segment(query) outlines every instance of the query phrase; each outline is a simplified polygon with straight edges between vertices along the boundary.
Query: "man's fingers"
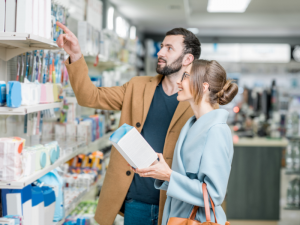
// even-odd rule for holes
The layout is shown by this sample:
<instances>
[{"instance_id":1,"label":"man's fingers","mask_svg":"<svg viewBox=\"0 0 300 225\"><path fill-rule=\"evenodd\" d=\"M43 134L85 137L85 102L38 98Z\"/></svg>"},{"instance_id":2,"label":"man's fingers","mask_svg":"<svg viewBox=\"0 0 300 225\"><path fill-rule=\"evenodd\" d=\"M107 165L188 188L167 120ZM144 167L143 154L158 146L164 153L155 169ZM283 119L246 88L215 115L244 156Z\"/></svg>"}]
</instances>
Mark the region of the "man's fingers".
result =
<instances>
[{"instance_id":1,"label":"man's fingers","mask_svg":"<svg viewBox=\"0 0 300 225\"><path fill-rule=\"evenodd\" d=\"M152 177L156 174L153 172L147 172L145 173L140 173L139 175L142 177Z\"/></svg>"},{"instance_id":2,"label":"man's fingers","mask_svg":"<svg viewBox=\"0 0 300 225\"><path fill-rule=\"evenodd\" d=\"M64 47L64 45L66 42L67 41L71 42L73 45L76 45L76 40L68 34L63 34L59 35L59 36L56 42L59 47L62 48Z\"/></svg>"},{"instance_id":3,"label":"man's fingers","mask_svg":"<svg viewBox=\"0 0 300 225\"><path fill-rule=\"evenodd\" d=\"M57 21L56 24L58 26L67 34L70 33L72 33L66 26L61 23Z\"/></svg>"}]
</instances>

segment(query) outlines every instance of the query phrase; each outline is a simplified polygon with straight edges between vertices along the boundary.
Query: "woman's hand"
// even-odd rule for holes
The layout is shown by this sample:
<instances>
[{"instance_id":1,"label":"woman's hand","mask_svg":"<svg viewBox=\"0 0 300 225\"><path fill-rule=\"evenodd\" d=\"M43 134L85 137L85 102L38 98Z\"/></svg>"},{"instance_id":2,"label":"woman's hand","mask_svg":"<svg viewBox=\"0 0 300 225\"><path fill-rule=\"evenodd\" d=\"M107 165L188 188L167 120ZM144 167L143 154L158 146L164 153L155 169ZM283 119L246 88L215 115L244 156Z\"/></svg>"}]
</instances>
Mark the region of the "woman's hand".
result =
<instances>
[{"instance_id":1,"label":"woman's hand","mask_svg":"<svg viewBox=\"0 0 300 225\"><path fill-rule=\"evenodd\" d=\"M159 159L159 161L155 161L150 167L142 169L135 169L134 171L140 175L142 177L151 177L159 180L170 181L170 179L172 171L168 165L165 161L162 154L157 154Z\"/></svg>"},{"instance_id":2,"label":"woman's hand","mask_svg":"<svg viewBox=\"0 0 300 225\"><path fill-rule=\"evenodd\" d=\"M59 47L62 48L70 55L71 63L73 63L80 59L82 55L78 41L77 37L65 26L61 23L60 22L56 22L56 25L60 27L65 33L66 34L61 34L58 38L56 42Z\"/></svg>"}]
</instances>

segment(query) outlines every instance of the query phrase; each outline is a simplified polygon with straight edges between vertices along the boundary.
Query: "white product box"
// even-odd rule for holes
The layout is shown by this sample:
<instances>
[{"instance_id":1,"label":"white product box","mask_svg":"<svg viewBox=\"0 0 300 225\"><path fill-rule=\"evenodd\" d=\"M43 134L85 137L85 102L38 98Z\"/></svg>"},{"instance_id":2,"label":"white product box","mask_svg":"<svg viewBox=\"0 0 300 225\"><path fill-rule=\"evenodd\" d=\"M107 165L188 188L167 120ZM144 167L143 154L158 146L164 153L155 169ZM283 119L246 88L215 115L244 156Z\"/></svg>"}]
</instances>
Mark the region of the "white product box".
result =
<instances>
[{"instance_id":1,"label":"white product box","mask_svg":"<svg viewBox=\"0 0 300 225\"><path fill-rule=\"evenodd\" d=\"M44 23L45 23L44 27L45 25L45 36L47 39L51 39L52 28L51 25L51 0L45 0L44 12L45 18Z\"/></svg>"},{"instance_id":2,"label":"white product box","mask_svg":"<svg viewBox=\"0 0 300 225\"><path fill-rule=\"evenodd\" d=\"M137 130L137 129L133 127L132 129L128 131L125 135L118 140L117 143L111 140L114 146L126 160L132 167L137 168L146 168L148 167L158 158L156 153L143 137Z\"/></svg>"},{"instance_id":3,"label":"white product box","mask_svg":"<svg viewBox=\"0 0 300 225\"><path fill-rule=\"evenodd\" d=\"M33 11L32 5L32 1L34 0L18 0L17 3L17 8L16 27L16 32L21 33L27 33L31 34L33 32L32 27L32 9Z\"/></svg>"},{"instance_id":4,"label":"white product box","mask_svg":"<svg viewBox=\"0 0 300 225\"><path fill-rule=\"evenodd\" d=\"M15 32L16 30L16 0L7 0L6 3L6 11L5 16L6 14L5 21L5 31L8 32Z\"/></svg>"},{"instance_id":5,"label":"white product box","mask_svg":"<svg viewBox=\"0 0 300 225\"><path fill-rule=\"evenodd\" d=\"M5 0L0 0L0 32L4 32L5 26Z\"/></svg>"},{"instance_id":6,"label":"white product box","mask_svg":"<svg viewBox=\"0 0 300 225\"><path fill-rule=\"evenodd\" d=\"M33 1L32 4L32 22L33 34L35 35L39 35L39 4L40 0L31 0Z\"/></svg>"},{"instance_id":7,"label":"white product box","mask_svg":"<svg viewBox=\"0 0 300 225\"><path fill-rule=\"evenodd\" d=\"M39 36L43 37L47 36L45 34L45 28L46 30L45 23L45 0L39 0L38 5L39 9L37 10L39 11L38 16L38 22L39 32Z\"/></svg>"}]
</instances>

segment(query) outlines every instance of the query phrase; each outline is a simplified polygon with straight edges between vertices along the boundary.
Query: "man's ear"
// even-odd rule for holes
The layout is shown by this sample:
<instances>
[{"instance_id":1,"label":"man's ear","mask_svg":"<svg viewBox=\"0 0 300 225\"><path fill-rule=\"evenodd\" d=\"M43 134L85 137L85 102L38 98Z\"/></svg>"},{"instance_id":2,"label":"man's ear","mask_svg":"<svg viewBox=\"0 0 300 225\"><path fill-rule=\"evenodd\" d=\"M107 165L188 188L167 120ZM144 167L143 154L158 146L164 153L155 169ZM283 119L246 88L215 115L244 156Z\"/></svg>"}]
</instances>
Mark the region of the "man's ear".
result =
<instances>
[{"instance_id":1,"label":"man's ear","mask_svg":"<svg viewBox=\"0 0 300 225\"><path fill-rule=\"evenodd\" d=\"M186 54L183 61L183 66L187 66L193 62L194 60L194 56L191 54Z\"/></svg>"}]
</instances>

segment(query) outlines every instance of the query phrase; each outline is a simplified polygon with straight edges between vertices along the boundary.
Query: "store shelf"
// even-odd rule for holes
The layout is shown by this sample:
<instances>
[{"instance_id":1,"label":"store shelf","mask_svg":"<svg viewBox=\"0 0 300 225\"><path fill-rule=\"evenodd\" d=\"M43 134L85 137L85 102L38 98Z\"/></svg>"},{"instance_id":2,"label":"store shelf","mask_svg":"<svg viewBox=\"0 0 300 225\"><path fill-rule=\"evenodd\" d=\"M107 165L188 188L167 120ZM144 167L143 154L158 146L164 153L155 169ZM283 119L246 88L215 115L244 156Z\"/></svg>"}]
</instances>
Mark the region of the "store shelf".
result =
<instances>
[{"instance_id":1,"label":"store shelf","mask_svg":"<svg viewBox=\"0 0 300 225\"><path fill-rule=\"evenodd\" d=\"M73 210L78 206L80 202L87 200L88 200L90 193L95 193L97 189L98 185L99 187L99 183L101 180L100 178L100 180L91 186L83 196L73 203L72 202L72 206L69 209L65 211L65 218L62 220L58 222L53 222L53 225L62 225L67 217L68 217Z\"/></svg>"},{"instance_id":2,"label":"store shelf","mask_svg":"<svg viewBox=\"0 0 300 225\"><path fill-rule=\"evenodd\" d=\"M36 112L53 108L61 108L62 106L62 102L55 102L57 103L42 104L27 106L21 106L17 108L4 107L0 107L0 115L27 115L25 114Z\"/></svg>"},{"instance_id":3,"label":"store shelf","mask_svg":"<svg viewBox=\"0 0 300 225\"><path fill-rule=\"evenodd\" d=\"M57 45L53 40L44 38L36 35L23 33L7 32L4 32L0 33L0 59L7 61L16 56L26 52L41 49L49 49L53 50L60 49Z\"/></svg>"},{"instance_id":4,"label":"store shelf","mask_svg":"<svg viewBox=\"0 0 300 225\"><path fill-rule=\"evenodd\" d=\"M286 171L286 174L289 175L300 175L300 171Z\"/></svg>"},{"instance_id":5,"label":"store shelf","mask_svg":"<svg viewBox=\"0 0 300 225\"><path fill-rule=\"evenodd\" d=\"M122 66L125 66L129 68L135 66L128 64L130 63L126 63L118 61L105 60L99 59L99 61L96 66L94 65L96 60L96 56L86 56L84 57L87 64L93 64L94 67L98 67L105 70L105 69L109 69Z\"/></svg>"},{"instance_id":6,"label":"store shelf","mask_svg":"<svg viewBox=\"0 0 300 225\"><path fill-rule=\"evenodd\" d=\"M300 212L300 208L298 207L285 207L284 210L299 210Z\"/></svg>"},{"instance_id":7,"label":"store shelf","mask_svg":"<svg viewBox=\"0 0 300 225\"><path fill-rule=\"evenodd\" d=\"M70 154L62 157L52 165L42 170L36 172L30 176L26 177L23 178L17 181L7 182L0 182L0 189L8 189L6 188L13 189L21 189L26 186L32 183L41 177L57 167L73 158L74 157L79 154L86 154L91 152L96 151L107 146L109 143L109 138L110 134L106 135L87 146L78 148L77 150Z\"/></svg>"},{"instance_id":8,"label":"store shelf","mask_svg":"<svg viewBox=\"0 0 300 225\"><path fill-rule=\"evenodd\" d=\"M109 132L111 133L108 133L101 138L97 140L92 143L90 143L88 148L82 153L84 154L88 154L96 151L100 149L103 149L107 147L111 146L111 141L110 143L109 138L113 132Z\"/></svg>"}]
</instances>

